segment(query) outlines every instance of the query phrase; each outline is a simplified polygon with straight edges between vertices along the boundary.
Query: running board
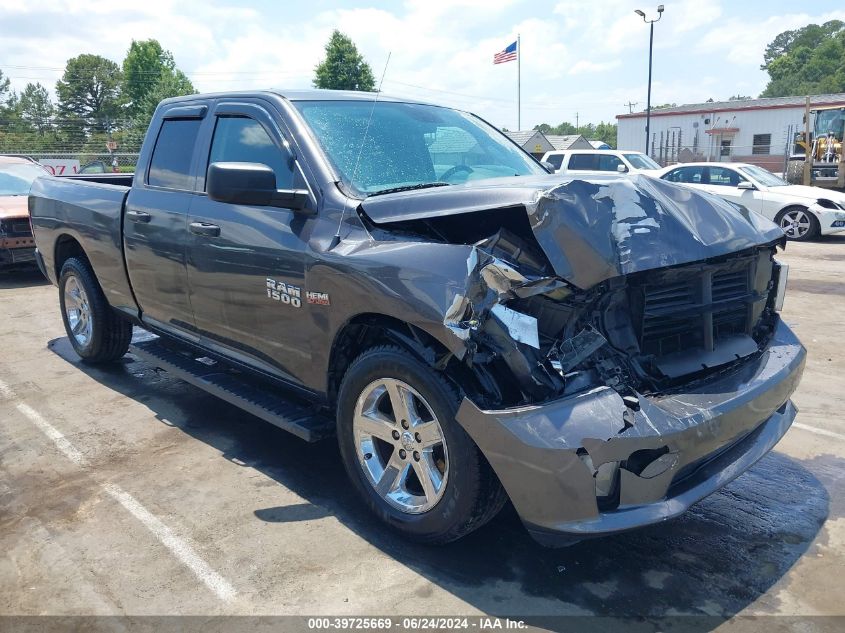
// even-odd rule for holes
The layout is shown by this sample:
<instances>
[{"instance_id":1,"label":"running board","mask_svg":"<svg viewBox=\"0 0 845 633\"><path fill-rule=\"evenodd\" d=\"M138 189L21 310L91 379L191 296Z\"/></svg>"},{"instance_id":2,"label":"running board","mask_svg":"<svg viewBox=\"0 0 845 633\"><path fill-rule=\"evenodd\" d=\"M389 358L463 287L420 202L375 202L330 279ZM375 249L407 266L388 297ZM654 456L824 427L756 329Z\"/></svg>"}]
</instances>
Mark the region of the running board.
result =
<instances>
[{"instance_id":1,"label":"running board","mask_svg":"<svg viewBox=\"0 0 845 633\"><path fill-rule=\"evenodd\" d=\"M169 373L251 414L277 426L309 442L314 442L334 434L334 423L330 418L317 412L306 403L276 395L271 385L264 385L226 367L223 363L201 356L189 349L164 345L157 336L146 340L136 340L130 347L130 351L142 360Z\"/></svg>"}]
</instances>

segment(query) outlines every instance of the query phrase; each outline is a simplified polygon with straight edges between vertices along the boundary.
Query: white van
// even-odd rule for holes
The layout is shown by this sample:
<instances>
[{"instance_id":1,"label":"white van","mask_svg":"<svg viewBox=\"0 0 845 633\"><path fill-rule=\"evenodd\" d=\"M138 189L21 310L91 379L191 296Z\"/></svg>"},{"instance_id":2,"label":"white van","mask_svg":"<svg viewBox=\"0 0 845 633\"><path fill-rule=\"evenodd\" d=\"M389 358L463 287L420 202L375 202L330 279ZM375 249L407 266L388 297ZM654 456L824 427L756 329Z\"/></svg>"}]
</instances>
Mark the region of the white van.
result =
<instances>
[{"instance_id":1,"label":"white van","mask_svg":"<svg viewBox=\"0 0 845 633\"><path fill-rule=\"evenodd\" d=\"M562 150L548 151L541 160L554 165L555 173L572 175L614 172L621 173L642 173L654 176L661 166L644 153L633 151L605 150L583 150Z\"/></svg>"}]
</instances>

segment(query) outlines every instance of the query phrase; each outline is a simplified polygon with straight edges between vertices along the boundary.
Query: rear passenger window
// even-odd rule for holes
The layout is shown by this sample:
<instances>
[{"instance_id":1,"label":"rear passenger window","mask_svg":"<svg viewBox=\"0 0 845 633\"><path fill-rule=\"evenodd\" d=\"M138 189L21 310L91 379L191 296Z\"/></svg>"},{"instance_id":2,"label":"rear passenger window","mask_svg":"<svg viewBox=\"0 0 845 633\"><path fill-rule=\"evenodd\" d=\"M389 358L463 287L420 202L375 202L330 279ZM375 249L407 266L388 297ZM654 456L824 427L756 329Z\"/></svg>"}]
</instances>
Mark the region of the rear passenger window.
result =
<instances>
[{"instance_id":1,"label":"rear passenger window","mask_svg":"<svg viewBox=\"0 0 845 633\"><path fill-rule=\"evenodd\" d=\"M202 119L168 119L163 122L151 159L147 183L152 186L186 190L193 190L193 180L190 173L191 161L196 140Z\"/></svg>"},{"instance_id":2,"label":"rear passenger window","mask_svg":"<svg viewBox=\"0 0 845 633\"><path fill-rule=\"evenodd\" d=\"M292 189L293 173L286 157L260 123L247 117L220 117L217 121L208 164L215 162L243 162L260 163L268 166L275 172L277 189Z\"/></svg>"},{"instance_id":3,"label":"rear passenger window","mask_svg":"<svg viewBox=\"0 0 845 633\"><path fill-rule=\"evenodd\" d=\"M595 171L599 169L599 157L594 154L573 154L570 158L568 169L573 170L590 170Z\"/></svg>"}]
</instances>

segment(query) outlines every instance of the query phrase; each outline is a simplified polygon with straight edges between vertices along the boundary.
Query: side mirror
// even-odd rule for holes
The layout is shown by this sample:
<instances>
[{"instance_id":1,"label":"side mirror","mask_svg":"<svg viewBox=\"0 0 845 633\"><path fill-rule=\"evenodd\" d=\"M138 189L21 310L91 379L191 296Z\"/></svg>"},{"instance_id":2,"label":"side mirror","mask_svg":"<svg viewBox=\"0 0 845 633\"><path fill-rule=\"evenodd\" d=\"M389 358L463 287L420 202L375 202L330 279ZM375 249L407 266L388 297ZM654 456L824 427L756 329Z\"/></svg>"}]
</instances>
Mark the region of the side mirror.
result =
<instances>
[{"instance_id":1,"label":"side mirror","mask_svg":"<svg viewBox=\"0 0 845 633\"><path fill-rule=\"evenodd\" d=\"M547 161L541 161L541 165L551 174L557 173L556 172L556 168L551 162Z\"/></svg>"},{"instance_id":2,"label":"side mirror","mask_svg":"<svg viewBox=\"0 0 845 633\"><path fill-rule=\"evenodd\" d=\"M741 190L755 190L756 188L754 184L749 181L740 181L742 182L738 183L737 188Z\"/></svg>"},{"instance_id":3,"label":"side mirror","mask_svg":"<svg viewBox=\"0 0 845 633\"><path fill-rule=\"evenodd\" d=\"M219 202L259 206L272 206L300 211L306 208L309 193L304 190L277 190L275 174L269 166L261 163L233 162L214 162L209 167L206 180L206 191L209 198Z\"/></svg>"},{"instance_id":4,"label":"side mirror","mask_svg":"<svg viewBox=\"0 0 845 633\"><path fill-rule=\"evenodd\" d=\"M619 164L617 167L616 171L620 173L624 173L628 172L628 168L623 164Z\"/></svg>"}]
</instances>

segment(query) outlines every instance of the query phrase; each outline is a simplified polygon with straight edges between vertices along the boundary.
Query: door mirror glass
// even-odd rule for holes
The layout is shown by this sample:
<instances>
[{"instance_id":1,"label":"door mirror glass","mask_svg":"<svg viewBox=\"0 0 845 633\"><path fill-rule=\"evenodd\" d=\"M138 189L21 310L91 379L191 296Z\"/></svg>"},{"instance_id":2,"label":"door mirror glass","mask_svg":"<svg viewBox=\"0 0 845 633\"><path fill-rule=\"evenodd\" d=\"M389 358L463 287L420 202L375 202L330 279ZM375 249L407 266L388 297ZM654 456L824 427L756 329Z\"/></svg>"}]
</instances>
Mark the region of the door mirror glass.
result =
<instances>
[{"instance_id":1,"label":"door mirror glass","mask_svg":"<svg viewBox=\"0 0 845 633\"><path fill-rule=\"evenodd\" d=\"M303 190L277 190L275 173L271 167L261 163L231 162L213 162L209 166L206 182L206 190L209 198L219 202L259 206L273 206L301 210L305 208L308 198L307 192Z\"/></svg>"}]
</instances>

